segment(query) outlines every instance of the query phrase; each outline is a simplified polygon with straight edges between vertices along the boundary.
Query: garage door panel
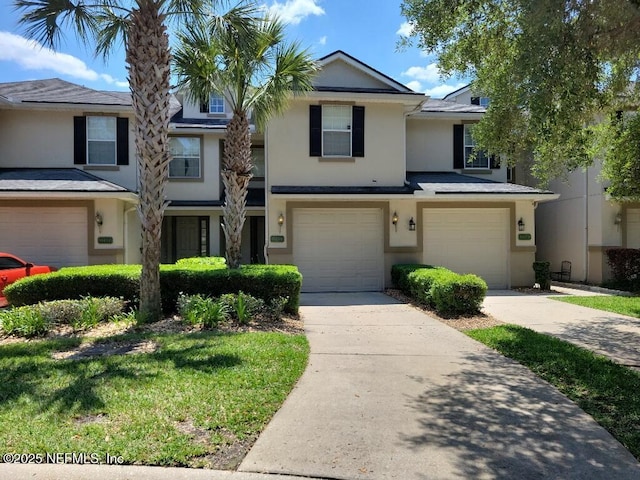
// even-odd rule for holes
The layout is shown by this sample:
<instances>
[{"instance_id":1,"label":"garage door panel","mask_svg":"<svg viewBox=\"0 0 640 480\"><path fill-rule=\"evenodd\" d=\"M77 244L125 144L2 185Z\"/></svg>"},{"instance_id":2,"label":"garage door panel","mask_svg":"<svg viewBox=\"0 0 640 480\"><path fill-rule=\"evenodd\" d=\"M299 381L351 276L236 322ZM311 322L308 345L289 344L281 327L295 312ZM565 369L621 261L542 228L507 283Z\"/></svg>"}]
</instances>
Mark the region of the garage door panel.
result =
<instances>
[{"instance_id":1,"label":"garage door panel","mask_svg":"<svg viewBox=\"0 0 640 480\"><path fill-rule=\"evenodd\" d=\"M627 235L626 233L627 248L640 248L640 209L629 209L626 211L627 229L626 227Z\"/></svg>"},{"instance_id":2,"label":"garage door panel","mask_svg":"<svg viewBox=\"0 0 640 480\"><path fill-rule=\"evenodd\" d=\"M491 288L506 288L508 284L509 232L508 209L424 209L424 262L428 264L440 265L459 273L473 273L482 277Z\"/></svg>"},{"instance_id":3,"label":"garage door panel","mask_svg":"<svg viewBox=\"0 0 640 480\"><path fill-rule=\"evenodd\" d=\"M383 244L382 213L381 209L294 209L294 217L293 258L303 276L303 291L356 291L381 290L383 286Z\"/></svg>"},{"instance_id":4,"label":"garage door panel","mask_svg":"<svg viewBox=\"0 0 640 480\"><path fill-rule=\"evenodd\" d=\"M7 251L34 263L53 265L57 267L76 265L86 265L88 261L87 218L87 209L83 207L0 207L0 230L3 234L0 238L0 251Z\"/></svg>"}]
</instances>

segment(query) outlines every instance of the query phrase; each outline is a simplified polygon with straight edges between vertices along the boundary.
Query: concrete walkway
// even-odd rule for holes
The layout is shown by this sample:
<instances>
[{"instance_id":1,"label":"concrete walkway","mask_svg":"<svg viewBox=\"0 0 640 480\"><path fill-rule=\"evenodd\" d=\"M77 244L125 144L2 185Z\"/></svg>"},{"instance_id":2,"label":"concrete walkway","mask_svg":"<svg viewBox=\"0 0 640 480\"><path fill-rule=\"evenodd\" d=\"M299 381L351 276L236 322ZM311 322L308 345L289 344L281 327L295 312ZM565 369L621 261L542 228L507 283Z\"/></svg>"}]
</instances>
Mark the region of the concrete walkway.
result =
<instances>
[{"instance_id":1,"label":"concrete walkway","mask_svg":"<svg viewBox=\"0 0 640 480\"><path fill-rule=\"evenodd\" d=\"M542 333L553 335L611 358L621 364L640 369L640 319L566 303L555 300L544 295L527 295L508 290L503 291L489 291L482 310L503 322L520 325ZM553 287L555 291L561 295L599 295L594 293L569 288Z\"/></svg>"},{"instance_id":2,"label":"concrete walkway","mask_svg":"<svg viewBox=\"0 0 640 480\"><path fill-rule=\"evenodd\" d=\"M277 473L335 479L548 479L553 478L640 479L640 464L614 439L573 403L524 368L413 308L396 302L384 294L304 294L301 308L311 347L310 363L299 383L240 466L240 471Z\"/></svg>"}]
</instances>

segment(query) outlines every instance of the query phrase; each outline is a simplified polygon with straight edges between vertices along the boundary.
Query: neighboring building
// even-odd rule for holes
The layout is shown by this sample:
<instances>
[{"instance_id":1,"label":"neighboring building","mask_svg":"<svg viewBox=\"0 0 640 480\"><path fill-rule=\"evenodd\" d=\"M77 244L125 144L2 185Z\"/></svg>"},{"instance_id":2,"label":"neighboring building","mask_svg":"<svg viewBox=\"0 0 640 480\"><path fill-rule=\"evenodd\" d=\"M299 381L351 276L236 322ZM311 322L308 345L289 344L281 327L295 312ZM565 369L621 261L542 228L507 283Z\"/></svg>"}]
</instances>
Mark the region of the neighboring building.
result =
<instances>
[{"instance_id":1,"label":"neighboring building","mask_svg":"<svg viewBox=\"0 0 640 480\"><path fill-rule=\"evenodd\" d=\"M507 183L507 169L491 158L473 154L471 127L485 113L483 106L427 98L339 50L323 58L313 93L293 99L285 114L270 121L264 133L252 136L256 174L251 183L243 243L244 262L297 263L304 277L303 291L380 290L390 285L390 267L396 262L417 262L444 265L456 271L480 274L493 289L532 284L536 245L534 209L539 203L558 198L548 191ZM0 84L0 248L37 262L59 266L80 264L138 262L140 255L140 227L135 209L137 178L131 129L132 109L128 93L99 92L58 80ZM224 254L224 240L220 225L224 199L219 172L226 125L231 115L220 96L195 106L178 95L172 103L172 152L162 244L163 262L171 262L186 256Z\"/></svg>"}]
</instances>

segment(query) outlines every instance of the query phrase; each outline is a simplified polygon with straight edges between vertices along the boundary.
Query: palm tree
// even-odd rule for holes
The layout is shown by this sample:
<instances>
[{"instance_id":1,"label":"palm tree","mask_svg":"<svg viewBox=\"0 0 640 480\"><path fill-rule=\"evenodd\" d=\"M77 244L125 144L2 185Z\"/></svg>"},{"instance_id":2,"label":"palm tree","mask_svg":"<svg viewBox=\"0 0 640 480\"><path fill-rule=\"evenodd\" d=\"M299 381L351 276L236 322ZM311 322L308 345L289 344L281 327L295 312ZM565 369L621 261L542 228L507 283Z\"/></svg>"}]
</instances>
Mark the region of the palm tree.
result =
<instances>
[{"instance_id":1,"label":"palm tree","mask_svg":"<svg viewBox=\"0 0 640 480\"><path fill-rule=\"evenodd\" d=\"M290 95L306 92L312 89L311 81L317 69L309 54L297 44L285 41L284 24L278 19L267 15L254 3L242 3L225 14L212 17L208 22L189 25L178 37L179 41L173 59L180 86L191 100L200 101L215 93L223 95L234 115L228 124L221 172L225 193L223 210L227 265L236 269L241 263L241 235L246 215L246 197L252 173L250 114L258 129L263 129L270 116L284 112Z\"/></svg>"},{"instance_id":2,"label":"palm tree","mask_svg":"<svg viewBox=\"0 0 640 480\"><path fill-rule=\"evenodd\" d=\"M27 35L53 48L59 42L63 26L70 26L84 42L95 41L95 51L106 58L117 42L124 41L129 84L132 96L136 152L139 172L139 201L138 212L142 228L142 271L140 281L140 314L147 320L157 320L161 314L160 281L159 276L161 225L166 204L164 192L168 176L169 151L168 144L170 85L170 55L167 25L169 17L189 24L205 14L206 0L101 0L76 2L56 0L15 0L14 7L22 12L20 23L26 26Z\"/></svg>"}]
</instances>

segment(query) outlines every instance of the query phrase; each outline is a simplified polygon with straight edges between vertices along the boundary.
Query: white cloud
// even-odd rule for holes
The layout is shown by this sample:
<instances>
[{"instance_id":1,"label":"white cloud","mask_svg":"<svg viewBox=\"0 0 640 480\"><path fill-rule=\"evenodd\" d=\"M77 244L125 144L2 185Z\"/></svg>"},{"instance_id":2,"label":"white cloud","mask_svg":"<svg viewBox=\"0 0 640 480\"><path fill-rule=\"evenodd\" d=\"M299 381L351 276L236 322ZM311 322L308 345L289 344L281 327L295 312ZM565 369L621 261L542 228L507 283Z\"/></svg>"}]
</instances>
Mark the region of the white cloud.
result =
<instances>
[{"instance_id":1,"label":"white cloud","mask_svg":"<svg viewBox=\"0 0 640 480\"><path fill-rule=\"evenodd\" d=\"M412 35L414 31L414 28L412 24L408 22L403 22L400 26L396 33L396 34L404 37L408 37Z\"/></svg>"},{"instance_id":2,"label":"white cloud","mask_svg":"<svg viewBox=\"0 0 640 480\"><path fill-rule=\"evenodd\" d=\"M412 78L416 80L429 82L434 83L439 81L441 77L436 63L432 63L424 67L417 67L419 66L410 67L409 69L402 73L402 75Z\"/></svg>"},{"instance_id":3,"label":"white cloud","mask_svg":"<svg viewBox=\"0 0 640 480\"><path fill-rule=\"evenodd\" d=\"M463 87L467 85L467 83L463 82L455 85L439 85L435 87L429 89L423 90L425 94L433 98L442 98L448 94Z\"/></svg>"},{"instance_id":4,"label":"white cloud","mask_svg":"<svg viewBox=\"0 0 640 480\"><path fill-rule=\"evenodd\" d=\"M299 24L302 20L311 15L321 16L325 14L325 11L317 4L318 0L286 0L283 4L276 1L273 4L269 9L269 14L277 16L284 22L290 24Z\"/></svg>"},{"instance_id":5,"label":"white cloud","mask_svg":"<svg viewBox=\"0 0 640 480\"><path fill-rule=\"evenodd\" d=\"M405 85L412 90L417 92L421 92L423 87L422 88L422 84L418 81L414 81L416 80L406 83Z\"/></svg>"},{"instance_id":6,"label":"white cloud","mask_svg":"<svg viewBox=\"0 0 640 480\"><path fill-rule=\"evenodd\" d=\"M319 39L318 43L323 46L326 45L327 40L327 36L323 36Z\"/></svg>"},{"instance_id":7,"label":"white cloud","mask_svg":"<svg viewBox=\"0 0 640 480\"><path fill-rule=\"evenodd\" d=\"M126 87L129 83L120 81L107 74L100 74L91 69L81 60L71 55L57 52L43 46L39 43L5 31L0 31L0 61L11 61L28 70L48 70L84 80L93 81L101 80L119 87Z\"/></svg>"}]
</instances>

